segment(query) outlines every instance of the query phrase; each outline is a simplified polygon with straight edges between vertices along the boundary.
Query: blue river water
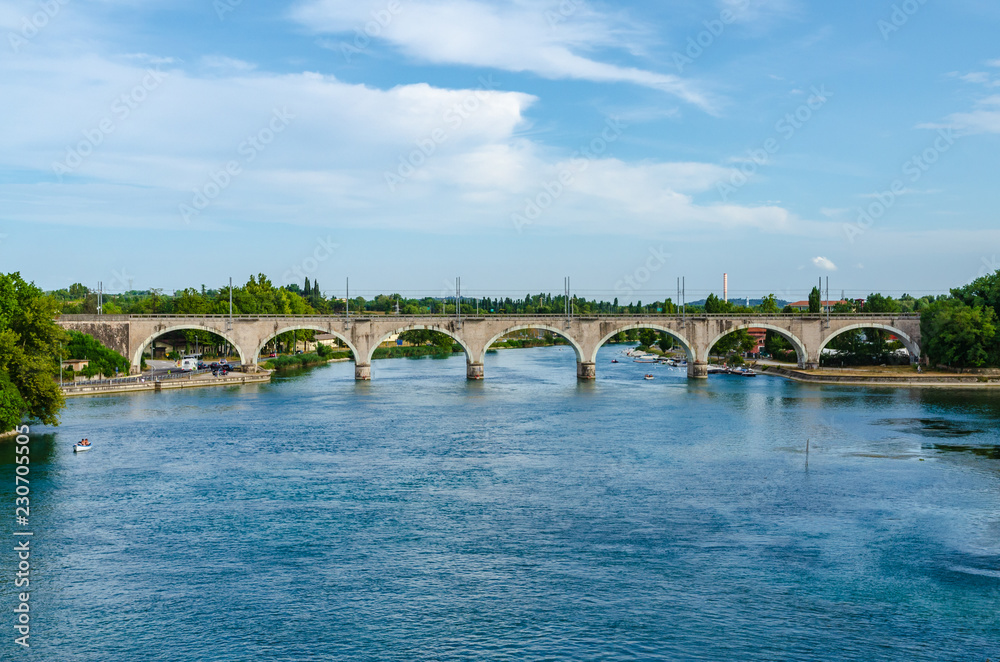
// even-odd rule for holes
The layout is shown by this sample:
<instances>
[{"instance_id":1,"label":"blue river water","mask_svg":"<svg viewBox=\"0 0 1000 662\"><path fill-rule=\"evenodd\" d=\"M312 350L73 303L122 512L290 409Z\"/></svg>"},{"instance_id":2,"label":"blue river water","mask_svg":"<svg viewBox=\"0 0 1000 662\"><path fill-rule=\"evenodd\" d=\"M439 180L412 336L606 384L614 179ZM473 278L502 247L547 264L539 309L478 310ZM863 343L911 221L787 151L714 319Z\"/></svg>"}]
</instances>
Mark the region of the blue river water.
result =
<instances>
[{"instance_id":1,"label":"blue river water","mask_svg":"<svg viewBox=\"0 0 1000 662\"><path fill-rule=\"evenodd\" d=\"M489 353L484 383L466 382L464 357L376 361L371 384L355 384L350 362L284 375L265 385L70 400L58 428L35 428L31 440L31 649L13 645L15 556L9 543L0 554L0 659L60 661L131 660L836 660L977 661L1000 658L1000 393L817 387L771 378L718 377L690 383L680 369L611 361L622 349L607 345L599 355L597 382L577 383L574 354L565 346ZM13 532L13 443L0 441L0 469L10 507L0 533ZM95 444L91 452L74 456L70 446L85 435Z\"/></svg>"}]
</instances>

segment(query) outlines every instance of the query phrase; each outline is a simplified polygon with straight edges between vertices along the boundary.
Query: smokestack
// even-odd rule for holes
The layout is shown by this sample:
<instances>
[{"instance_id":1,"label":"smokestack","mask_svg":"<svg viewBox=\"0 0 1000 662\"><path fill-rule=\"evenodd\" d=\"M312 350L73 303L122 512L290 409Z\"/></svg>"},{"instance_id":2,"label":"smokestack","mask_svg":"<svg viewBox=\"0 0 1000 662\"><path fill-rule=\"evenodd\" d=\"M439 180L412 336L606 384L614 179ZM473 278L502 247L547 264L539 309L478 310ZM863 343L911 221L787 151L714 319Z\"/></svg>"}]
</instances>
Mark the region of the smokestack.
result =
<instances>
[{"instance_id":1,"label":"smokestack","mask_svg":"<svg viewBox=\"0 0 1000 662\"><path fill-rule=\"evenodd\" d=\"M728 302L728 273L724 273L724 297L723 297L725 302Z\"/></svg>"}]
</instances>

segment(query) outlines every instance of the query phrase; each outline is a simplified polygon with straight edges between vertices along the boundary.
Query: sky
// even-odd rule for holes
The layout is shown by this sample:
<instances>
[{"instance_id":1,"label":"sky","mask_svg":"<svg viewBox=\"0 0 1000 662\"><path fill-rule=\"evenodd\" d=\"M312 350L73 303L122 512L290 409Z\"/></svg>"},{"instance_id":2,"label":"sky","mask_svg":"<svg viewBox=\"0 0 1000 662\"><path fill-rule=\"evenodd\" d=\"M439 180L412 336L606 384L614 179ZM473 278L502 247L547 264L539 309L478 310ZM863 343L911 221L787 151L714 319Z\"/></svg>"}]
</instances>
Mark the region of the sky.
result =
<instances>
[{"instance_id":1,"label":"sky","mask_svg":"<svg viewBox=\"0 0 1000 662\"><path fill-rule=\"evenodd\" d=\"M265 272L276 285L317 279L327 295L360 294L448 295L459 276L466 296L509 296L562 291L565 276L579 297L652 301L675 296L677 279L683 277L689 302L721 289L728 272L730 297L803 299L818 279L829 279L831 297L940 293L1000 268L1000 187L995 186L1000 152L1000 5L993 0L699 0L600 2L577 0L307 0L260 2L223 0L0 0L0 272L17 271L47 290L79 282L110 291L215 287Z\"/></svg>"}]
</instances>

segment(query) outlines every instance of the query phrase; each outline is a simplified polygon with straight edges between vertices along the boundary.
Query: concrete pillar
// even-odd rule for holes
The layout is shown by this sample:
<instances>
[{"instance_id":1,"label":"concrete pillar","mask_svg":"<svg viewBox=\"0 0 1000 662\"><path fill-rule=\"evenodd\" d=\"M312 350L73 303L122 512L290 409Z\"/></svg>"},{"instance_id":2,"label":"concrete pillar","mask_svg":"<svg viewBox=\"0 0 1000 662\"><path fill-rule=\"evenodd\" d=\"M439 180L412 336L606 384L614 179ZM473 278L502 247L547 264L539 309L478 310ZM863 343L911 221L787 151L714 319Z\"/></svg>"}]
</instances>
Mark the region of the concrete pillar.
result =
<instances>
[{"instance_id":1,"label":"concrete pillar","mask_svg":"<svg viewBox=\"0 0 1000 662\"><path fill-rule=\"evenodd\" d=\"M481 363L467 363L467 379L472 380L480 380L484 379L484 365Z\"/></svg>"},{"instance_id":2,"label":"concrete pillar","mask_svg":"<svg viewBox=\"0 0 1000 662\"><path fill-rule=\"evenodd\" d=\"M370 364L355 364L355 377L356 381L371 381L371 368Z\"/></svg>"},{"instance_id":3,"label":"concrete pillar","mask_svg":"<svg viewBox=\"0 0 1000 662\"><path fill-rule=\"evenodd\" d=\"M596 380L596 363L590 362L578 362L578 366L577 373L578 379L585 380Z\"/></svg>"},{"instance_id":4,"label":"concrete pillar","mask_svg":"<svg viewBox=\"0 0 1000 662\"><path fill-rule=\"evenodd\" d=\"M708 379L708 363L704 361L694 361L688 360L688 379Z\"/></svg>"},{"instance_id":5,"label":"concrete pillar","mask_svg":"<svg viewBox=\"0 0 1000 662\"><path fill-rule=\"evenodd\" d=\"M799 369L810 370L816 370L820 368L820 363L817 361L813 361L811 360L804 363L801 363L798 365Z\"/></svg>"}]
</instances>

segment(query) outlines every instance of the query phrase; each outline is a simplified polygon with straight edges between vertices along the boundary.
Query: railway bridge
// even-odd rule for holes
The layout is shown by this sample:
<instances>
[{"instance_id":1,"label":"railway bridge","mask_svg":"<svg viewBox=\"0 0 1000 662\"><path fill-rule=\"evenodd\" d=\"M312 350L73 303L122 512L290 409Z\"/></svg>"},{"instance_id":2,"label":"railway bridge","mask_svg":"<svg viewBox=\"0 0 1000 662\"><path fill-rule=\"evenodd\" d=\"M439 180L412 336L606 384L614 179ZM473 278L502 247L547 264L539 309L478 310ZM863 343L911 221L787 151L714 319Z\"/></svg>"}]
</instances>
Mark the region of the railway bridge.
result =
<instances>
[{"instance_id":1,"label":"railway bridge","mask_svg":"<svg viewBox=\"0 0 1000 662\"><path fill-rule=\"evenodd\" d=\"M707 378L709 351L721 338L740 329L759 328L774 331L789 341L797 355L800 369L817 369L823 348L838 335L855 329L880 329L896 335L909 352L913 363L920 359L920 317L914 314L877 314L671 315L618 315L569 317L549 315L485 315L469 317L441 316L374 315L373 314L292 316L272 315L63 315L57 321L62 327L90 334L109 347L130 358L133 374L140 371L142 356L156 338L167 333L189 329L207 331L224 338L233 346L246 370L256 372L261 351L276 336L288 331L307 330L330 334L340 339L353 352L356 380L371 380L371 362L375 349L396 334L421 328L448 334L465 350L468 379L483 379L485 353L493 343L516 330L541 329L565 338L576 352L578 378L595 380L598 349L620 332L636 329L650 329L671 335L687 355L689 378Z\"/></svg>"}]
</instances>

